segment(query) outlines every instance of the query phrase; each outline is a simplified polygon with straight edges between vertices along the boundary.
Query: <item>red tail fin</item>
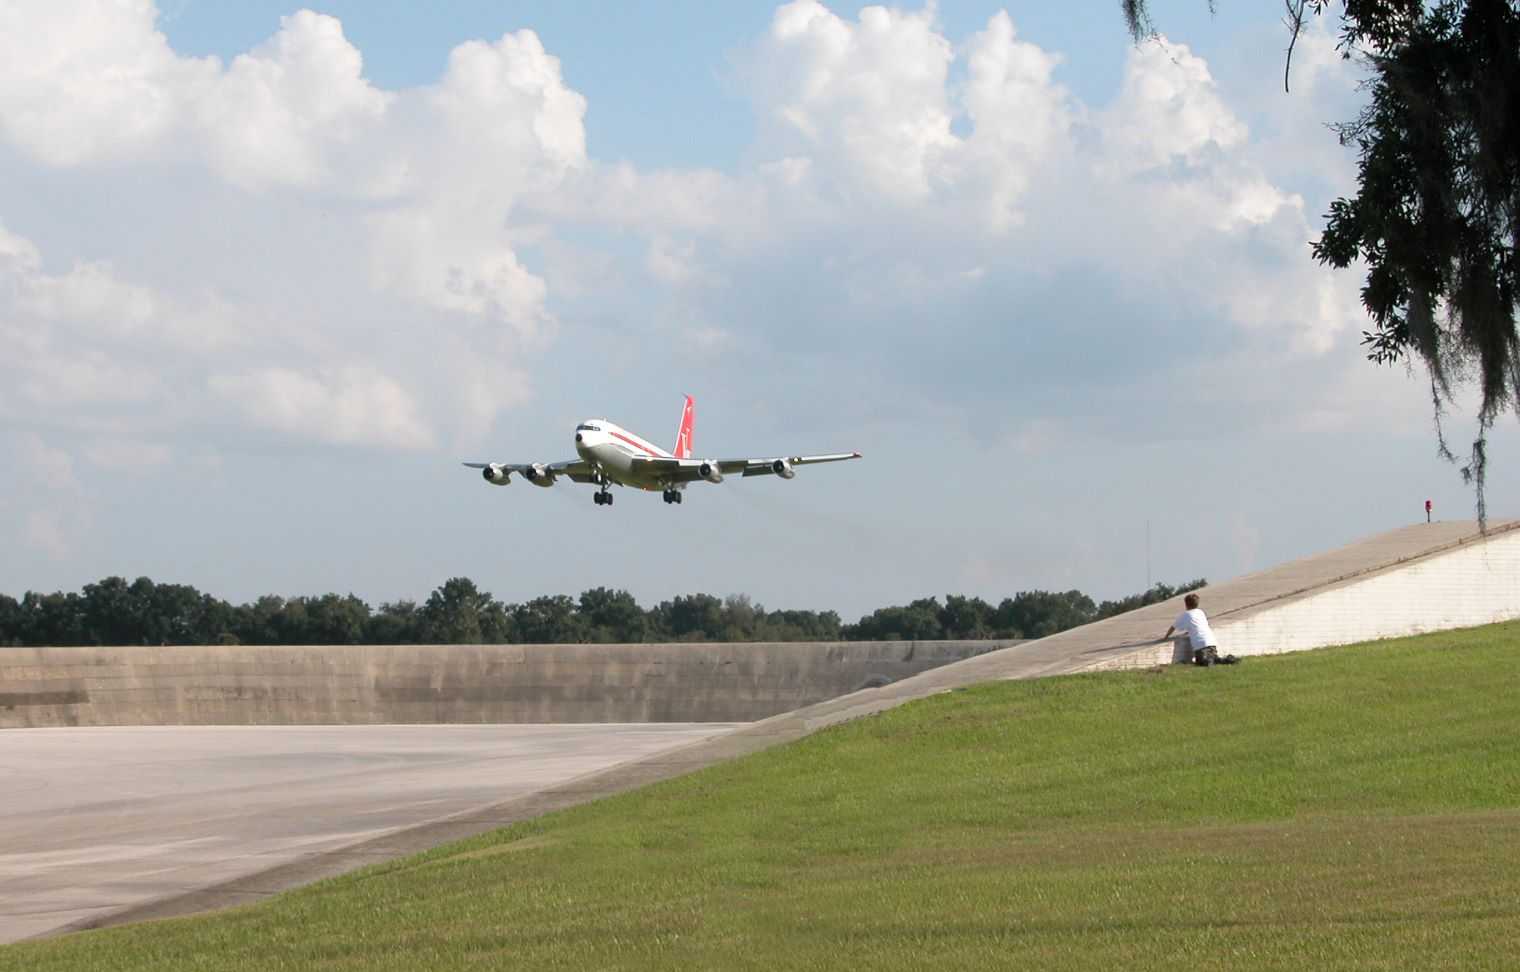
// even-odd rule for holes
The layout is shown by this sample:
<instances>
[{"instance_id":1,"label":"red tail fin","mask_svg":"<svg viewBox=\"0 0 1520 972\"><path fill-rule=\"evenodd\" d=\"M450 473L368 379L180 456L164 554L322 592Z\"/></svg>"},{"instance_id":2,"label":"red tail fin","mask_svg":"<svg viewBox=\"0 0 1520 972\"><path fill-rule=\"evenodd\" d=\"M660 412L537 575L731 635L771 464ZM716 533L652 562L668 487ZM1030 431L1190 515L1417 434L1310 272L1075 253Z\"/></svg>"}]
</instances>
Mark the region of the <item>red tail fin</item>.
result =
<instances>
[{"instance_id":1,"label":"red tail fin","mask_svg":"<svg viewBox=\"0 0 1520 972\"><path fill-rule=\"evenodd\" d=\"M692 458L692 441L694 421L694 401L692 396L688 395L686 397L677 439L673 452L674 457L682 459Z\"/></svg>"}]
</instances>

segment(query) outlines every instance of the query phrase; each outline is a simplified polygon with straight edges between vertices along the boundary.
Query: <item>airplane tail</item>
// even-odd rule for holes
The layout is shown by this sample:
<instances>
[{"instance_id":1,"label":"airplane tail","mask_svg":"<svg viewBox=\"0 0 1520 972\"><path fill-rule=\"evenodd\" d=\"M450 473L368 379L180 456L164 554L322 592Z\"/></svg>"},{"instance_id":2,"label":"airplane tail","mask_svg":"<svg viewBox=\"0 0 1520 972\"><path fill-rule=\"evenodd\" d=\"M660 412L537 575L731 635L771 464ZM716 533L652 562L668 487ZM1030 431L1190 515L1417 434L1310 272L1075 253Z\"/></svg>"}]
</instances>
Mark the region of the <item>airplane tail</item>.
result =
<instances>
[{"instance_id":1,"label":"airplane tail","mask_svg":"<svg viewBox=\"0 0 1520 972\"><path fill-rule=\"evenodd\" d=\"M673 450L673 457L680 459L689 459L692 455L692 441L694 421L694 401L692 396L686 395L681 421L675 446Z\"/></svg>"}]
</instances>

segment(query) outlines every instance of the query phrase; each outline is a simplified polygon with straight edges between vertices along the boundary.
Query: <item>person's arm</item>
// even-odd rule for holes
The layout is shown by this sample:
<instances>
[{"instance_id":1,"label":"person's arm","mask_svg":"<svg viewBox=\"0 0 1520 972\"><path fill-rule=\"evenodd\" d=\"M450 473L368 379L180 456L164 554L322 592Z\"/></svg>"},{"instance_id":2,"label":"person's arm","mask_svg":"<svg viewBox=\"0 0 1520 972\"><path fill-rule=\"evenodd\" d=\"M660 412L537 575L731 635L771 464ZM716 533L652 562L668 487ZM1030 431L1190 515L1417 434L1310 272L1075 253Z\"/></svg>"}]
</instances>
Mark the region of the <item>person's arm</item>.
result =
<instances>
[{"instance_id":1,"label":"person's arm","mask_svg":"<svg viewBox=\"0 0 1520 972\"><path fill-rule=\"evenodd\" d=\"M1164 641L1171 638L1175 630L1175 626L1169 626L1167 631L1162 640Z\"/></svg>"}]
</instances>

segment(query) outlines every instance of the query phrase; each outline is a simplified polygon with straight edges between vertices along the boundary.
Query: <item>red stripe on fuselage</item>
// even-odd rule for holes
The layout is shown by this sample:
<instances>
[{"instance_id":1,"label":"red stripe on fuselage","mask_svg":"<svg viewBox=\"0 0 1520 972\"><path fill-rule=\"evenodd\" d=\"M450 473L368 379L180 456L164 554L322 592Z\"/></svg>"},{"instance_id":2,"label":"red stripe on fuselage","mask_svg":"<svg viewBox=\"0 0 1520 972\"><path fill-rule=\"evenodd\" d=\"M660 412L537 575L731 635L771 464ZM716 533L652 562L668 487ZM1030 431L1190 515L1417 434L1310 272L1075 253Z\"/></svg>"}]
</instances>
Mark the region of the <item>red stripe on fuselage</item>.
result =
<instances>
[{"instance_id":1,"label":"red stripe on fuselage","mask_svg":"<svg viewBox=\"0 0 1520 972\"><path fill-rule=\"evenodd\" d=\"M645 452L645 454L651 457L665 457L664 453L656 447L632 437L625 435L620 432L609 430L608 434Z\"/></svg>"}]
</instances>

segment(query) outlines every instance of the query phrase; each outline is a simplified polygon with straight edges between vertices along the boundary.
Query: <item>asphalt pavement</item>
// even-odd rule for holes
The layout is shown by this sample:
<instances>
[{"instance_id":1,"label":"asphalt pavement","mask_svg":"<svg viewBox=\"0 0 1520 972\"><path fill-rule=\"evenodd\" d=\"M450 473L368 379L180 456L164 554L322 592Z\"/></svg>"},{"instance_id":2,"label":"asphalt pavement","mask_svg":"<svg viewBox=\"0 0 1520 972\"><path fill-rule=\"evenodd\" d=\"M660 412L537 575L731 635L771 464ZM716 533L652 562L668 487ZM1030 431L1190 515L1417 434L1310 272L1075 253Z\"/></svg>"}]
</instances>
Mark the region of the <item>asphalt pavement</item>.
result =
<instances>
[{"instance_id":1,"label":"asphalt pavement","mask_svg":"<svg viewBox=\"0 0 1520 972\"><path fill-rule=\"evenodd\" d=\"M670 749L725 734L737 724L110 727L0 730L0 943L108 922L116 912L150 912L155 901L178 901L197 891L202 902L233 904L267 895L263 888L238 888L239 879L304 869L322 877L321 866L343 848L382 846L388 837L457 816Z\"/></svg>"}]
</instances>

